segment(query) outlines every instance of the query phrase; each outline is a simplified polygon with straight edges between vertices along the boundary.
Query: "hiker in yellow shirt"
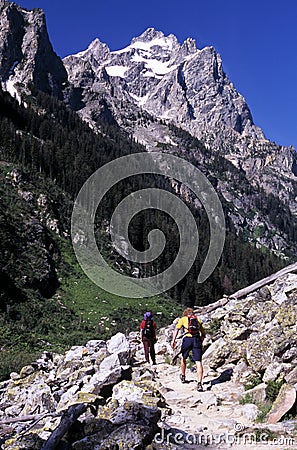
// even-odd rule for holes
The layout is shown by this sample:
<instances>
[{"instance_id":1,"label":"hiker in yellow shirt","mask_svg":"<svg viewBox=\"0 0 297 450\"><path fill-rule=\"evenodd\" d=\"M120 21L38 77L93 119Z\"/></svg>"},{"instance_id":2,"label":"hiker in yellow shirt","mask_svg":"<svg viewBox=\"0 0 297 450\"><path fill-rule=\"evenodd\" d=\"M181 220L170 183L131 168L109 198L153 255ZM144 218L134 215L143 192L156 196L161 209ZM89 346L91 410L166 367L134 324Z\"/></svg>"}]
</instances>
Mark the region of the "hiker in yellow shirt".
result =
<instances>
[{"instance_id":1,"label":"hiker in yellow shirt","mask_svg":"<svg viewBox=\"0 0 297 450\"><path fill-rule=\"evenodd\" d=\"M182 343L181 350L182 355L181 364L181 371L180 378L182 383L186 382L185 376L186 368L186 360L188 357L191 350L192 352L192 359L196 362L197 380L197 391L203 391L202 382L203 373L202 358L202 343L205 337L205 331L201 320L196 316L195 316L192 308L186 308L183 313L183 316L179 320L174 331L171 345L174 350L176 343L176 339L180 329L183 328L185 332Z\"/></svg>"}]
</instances>

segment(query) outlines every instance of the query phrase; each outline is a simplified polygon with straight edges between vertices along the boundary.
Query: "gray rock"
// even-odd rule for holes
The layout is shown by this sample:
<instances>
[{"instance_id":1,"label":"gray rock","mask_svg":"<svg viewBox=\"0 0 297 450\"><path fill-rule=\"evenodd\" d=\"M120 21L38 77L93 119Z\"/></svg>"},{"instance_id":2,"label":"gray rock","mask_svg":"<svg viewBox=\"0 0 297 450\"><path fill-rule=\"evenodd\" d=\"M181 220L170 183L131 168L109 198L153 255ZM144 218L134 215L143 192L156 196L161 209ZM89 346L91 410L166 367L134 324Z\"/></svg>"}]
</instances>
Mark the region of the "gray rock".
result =
<instances>
[{"instance_id":1,"label":"gray rock","mask_svg":"<svg viewBox=\"0 0 297 450\"><path fill-rule=\"evenodd\" d=\"M297 356L297 347L295 346L293 346L286 350L282 357L283 361L286 362L290 362L295 358L296 360Z\"/></svg>"},{"instance_id":2,"label":"gray rock","mask_svg":"<svg viewBox=\"0 0 297 450\"><path fill-rule=\"evenodd\" d=\"M116 335L112 336L112 338L111 339L107 341L107 348L110 354L111 353L116 353L129 352L130 347L129 346L129 342L125 335L121 333L117 333Z\"/></svg>"},{"instance_id":3,"label":"gray rock","mask_svg":"<svg viewBox=\"0 0 297 450\"><path fill-rule=\"evenodd\" d=\"M146 393L145 389L141 387L136 385L132 382L131 381L123 380L115 386L114 385L113 392L113 396L112 394L113 399L117 400L120 405L122 405L127 402L132 402L134 401L138 403L142 403L144 398L146 397Z\"/></svg>"},{"instance_id":4,"label":"gray rock","mask_svg":"<svg viewBox=\"0 0 297 450\"><path fill-rule=\"evenodd\" d=\"M287 412L292 408L296 400L296 389L291 385L287 384L283 384L279 392L277 397L272 406L267 418L267 422L271 424L271 423L275 423L279 421L284 415Z\"/></svg>"},{"instance_id":5,"label":"gray rock","mask_svg":"<svg viewBox=\"0 0 297 450\"><path fill-rule=\"evenodd\" d=\"M54 52L47 33L44 14L41 9L37 9L32 12L28 12L24 10L16 4L5 2L0 5L1 10L0 19L0 79L4 88L9 89L8 82L17 93L17 84L22 85L24 89L29 83L33 82L38 89L62 98L62 85L67 81L67 74L62 62L58 56Z\"/></svg>"},{"instance_id":6,"label":"gray rock","mask_svg":"<svg viewBox=\"0 0 297 450\"><path fill-rule=\"evenodd\" d=\"M91 340L87 342L86 347L88 351L89 354L91 355L98 352L99 350L103 348L103 349L106 348L107 345L105 341L103 340Z\"/></svg>"},{"instance_id":7,"label":"gray rock","mask_svg":"<svg viewBox=\"0 0 297 450\"><path fill-rule=\"evenodd\" d=\"M246 353L247 360L249 364L255 372L261 372L266 370L267 366L273 362L274 356L282 352L286 347L287 343L287 339L283 332L282 328L277 325L271 325L270 329L261 333L254 333L247 342Z\"/></svg>"},{"instance_id":8,"label":"gray rock","mask_svg":"<svg viewBox=\"0 0 297 450\"><path fill-rule=\"evenodd\" d=\"M259 411L258 407L254 404L248 404L248 403L242 406L242 416L252 422L254 422L258 415Z\"/></svg>"},{"instance_id":9,"label":"gray rock","mask_svg":"<svg viewBox=\"0 0 297 450\"><path fill-rule=\"evenodd\" d=\"M283 369L283 365L280 363L276 361L274 361L270 364L269 364L264 373L263 377L263 381L266 383L269 381L273 381L277 379L278 375L280 374Z\"/></svg>"},{"instance_id":10,"label":"gray rock","mask_svg":"<svg viewBox=\"0 0 297 450\"><path fill-rule=\"evenodd\" d=\"M16 373L17 372L13 372L10 374L10 378L13 380L17 380L20 379L20 374Z\"/></svg>"},{"instance_id":11,"label":"gray rock","mask_svg":"<svg viewBox=\"0 0 297 450\"><path fill-rule=\"evenodd\" d=\"M118 354L116 353L114 353L104 359L101 363L99 367L100 372L105 373L107 373L115 369L120 367L121 365Z\"/></svg>"},{"instance_id":12,"label":"gray rock","mask_svg":"<svg viewBox=\"0 0 297 450\"><path fill-rule=\"evenodd\" d=\"M265 401L266 397L266 386L268 386L264 383L260 383L260 384L251 389L248 390L244 393L247 395L252 398L252 400L256 403L261 404Z\"/></svg>"},{"instance_id":13,"label":"gray rock","mask_svg":"<svg viewBox=\"0 0 297 450\"><path fill-rule=\"evenodd\" d=\"M286 374L284 378L287 383L293 385L297 383L297 367L296 367L288 373Z\"/></svg>"},{"instance_id":14,"label":"gray rock","mask_svg":"<svg viewBox=\"0 0 297 450\"><path fill-rule=\"evenodd\" d=\"M121 379L122 371L119 365L117 367L107 372L98 372L93 375L87 384L83 385L82 392L87 393L91 393L96 395L100 394L104 386L114 385Z\"/></svg>"}]
</instances>

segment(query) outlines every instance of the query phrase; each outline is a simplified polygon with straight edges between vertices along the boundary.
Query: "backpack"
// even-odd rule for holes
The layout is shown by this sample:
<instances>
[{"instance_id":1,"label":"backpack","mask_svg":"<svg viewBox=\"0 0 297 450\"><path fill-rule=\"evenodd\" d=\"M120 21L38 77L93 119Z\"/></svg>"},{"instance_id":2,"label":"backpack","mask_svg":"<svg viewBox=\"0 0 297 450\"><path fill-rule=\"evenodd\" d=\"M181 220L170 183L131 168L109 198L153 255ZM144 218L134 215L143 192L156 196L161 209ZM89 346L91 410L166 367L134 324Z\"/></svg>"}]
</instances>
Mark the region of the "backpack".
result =
<instances>
[{"instance_id":1,"label":"backpack","mask_svg":"<svg viewBox=\"0 0 297 450\"><path fill-rule=\"evenodd\" d=\"M188 317L188 327L187 331L193 336L200 336L200 325L198 319L195 315L191 315L189 316Z\"/></svg>"},{"instance_id":2,"label":"backpack","mask_svg":"<svg viewBox=\"0 0 297 450\"><path fill-rule=\"evenodd\" d=\"M150 339L154 337L155 335L154 327L153 326L153 322L152 318L149 318L145 320L145 325L143 331L143 336L144 336Z\"/></svg>"}]
</instances>

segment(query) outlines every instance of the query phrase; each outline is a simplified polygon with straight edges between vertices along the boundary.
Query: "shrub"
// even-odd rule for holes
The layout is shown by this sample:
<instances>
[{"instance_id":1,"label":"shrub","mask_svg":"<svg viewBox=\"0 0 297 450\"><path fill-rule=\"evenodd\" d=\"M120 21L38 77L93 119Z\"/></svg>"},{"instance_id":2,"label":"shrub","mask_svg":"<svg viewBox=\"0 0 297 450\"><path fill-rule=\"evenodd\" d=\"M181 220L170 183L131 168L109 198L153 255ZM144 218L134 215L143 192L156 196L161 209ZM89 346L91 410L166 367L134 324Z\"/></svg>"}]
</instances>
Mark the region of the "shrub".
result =
<instances>
[{"instance_id":1,"label":"shrub","mask_svg":"<svg viewBox=\"0 0 297 450\"><path fill-rule=\"evenodd\" d=\"M239 403L241 405L252 403L256 403L255 402L252 395L250 394L246 394L245 396L240 398Z\"/></svg>"},{"instance_id":2,"label":"shrub","mask_svg":"<svg viewBox=\"0 0 297 450\"><path fill-rule=\"evenodd\" d=\"M251 378L250 378L248 382L244 385L244 388L246 391L252 389L258 385L262 382L261 378L259 376L255 376Z\"/></svg>"},{"instance_id":3,"label":"shrub","mask_svg":"<svg viewBox=\"0 0 297 450\"><path fill-rule=\"evenodd\" d=\"M0 382L9 379L11 372L20 372L21 368L31 363L41 354L36 352L29 352L18 350L2 350L0 354L1 355L0 362Z\"/></svg>"},{"instance_id":4,"label":"shrub","mask_svg":"<svg viewBox=\"0 0 297 450\"><path fill-rule=\"evenodd\" d=\"M222 319L220 319L214 318L207 328L207 333L211 335L215 334L220 328L221 327Z\"/></svg>"},{"instance_id":5,"label":"shrub","mask_svg":"<svg viewBox=\"0 0 297 450\"><path fill-rule=\"evenodd\" d=\"M284 383L284 380L283 379L276 381L271 381L273 380L268 381L265 391L266 393L266 397L269 401L274 402L274 401L277 397L281 387Z\"/></svg>"},{"instance_id":6,"label":"shrub","mask_svg":"<svg viewBox=\"0 0 297 450\"><path fill-rule=\"evenodd\" d=\"M271 408L272 404L272 402L270 401L266 401L262 404L257 404L259 411L256 420L256 422L261 423L266 421L267 414L268 414Z\"/></svg>"}]
</instances>

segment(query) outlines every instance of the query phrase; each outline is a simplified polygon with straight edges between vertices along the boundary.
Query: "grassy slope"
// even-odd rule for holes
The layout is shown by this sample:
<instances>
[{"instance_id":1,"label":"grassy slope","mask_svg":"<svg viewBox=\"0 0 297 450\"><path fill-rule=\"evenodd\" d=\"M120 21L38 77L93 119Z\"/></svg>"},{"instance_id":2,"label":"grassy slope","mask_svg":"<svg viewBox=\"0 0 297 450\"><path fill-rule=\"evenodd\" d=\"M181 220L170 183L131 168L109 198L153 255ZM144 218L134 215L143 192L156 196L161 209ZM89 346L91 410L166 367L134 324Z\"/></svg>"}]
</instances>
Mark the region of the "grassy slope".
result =
<instances>
[{"instance_id":1,"label":"grassy slope","mask_svg":"<svg viewBox=\"0 0 297 450\"><path fill-rule=\"evenodd\" d=\"M137 330L143 315L147 310L152 310L154 314L159 326L165 326L172 322L181 312L183 307L166 295L161 295L149 298L135 299L120 297L105 291L93 283L83 272L76 260L71 248L64 245L64 259L69 265L72 268L65 278L61 278L61 288L58 295L60 295L64 305L74 311L79 320L79 326L93 329L96 337L101 338L105 338L118 331L124 332Z\"/></svg>"}]
</instances>

